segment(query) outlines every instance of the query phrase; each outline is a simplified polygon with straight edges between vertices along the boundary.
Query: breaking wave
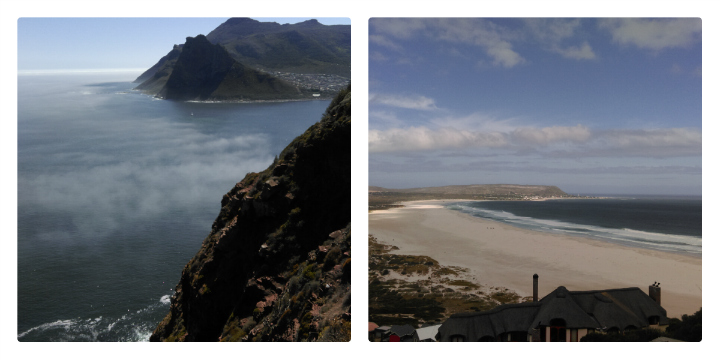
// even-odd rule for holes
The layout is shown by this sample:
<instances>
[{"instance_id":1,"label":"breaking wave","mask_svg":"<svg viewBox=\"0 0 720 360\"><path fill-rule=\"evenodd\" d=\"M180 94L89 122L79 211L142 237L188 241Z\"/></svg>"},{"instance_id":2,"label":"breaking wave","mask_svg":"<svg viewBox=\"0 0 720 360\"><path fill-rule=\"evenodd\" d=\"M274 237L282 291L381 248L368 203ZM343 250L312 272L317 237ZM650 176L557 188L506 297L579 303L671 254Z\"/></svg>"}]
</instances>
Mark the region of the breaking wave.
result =
<instances>
[{"instance_id":1,"label":"breaking wave","mask_svg":"<svg viewBox=\"0 0 720 360\"><path fill-rule=\"evenodd\" d=\"M579 224L555 220L540 219L529 217L518 216L506 211L484 209L465 205L461 203L455 203L445 206L449 209L459 211L474 216L531 230L576 236L582 236L632 246L664 251L697 254L702 254L702 237L659 233L636 230L627 228L616 229L592 225Z\"/></svg>"},{"instance_id":2,"label":"breaking wave","mask_svg":"<svg viewBox=\"0 0 720 360\"><path fill-rule=\"evenodd\" d=\"M72 341L79 342L111 341L116 342L137 342L148 341L159 320L167 310L167 306L170 302L171 295L164 295L160 300L142 309L135 311L128 310L128 313L118 318L105 318L101 316L96 318L59 320L39 325L18 334L18 341L45 341L68 342Z\"/></svg>"}]
</instances>

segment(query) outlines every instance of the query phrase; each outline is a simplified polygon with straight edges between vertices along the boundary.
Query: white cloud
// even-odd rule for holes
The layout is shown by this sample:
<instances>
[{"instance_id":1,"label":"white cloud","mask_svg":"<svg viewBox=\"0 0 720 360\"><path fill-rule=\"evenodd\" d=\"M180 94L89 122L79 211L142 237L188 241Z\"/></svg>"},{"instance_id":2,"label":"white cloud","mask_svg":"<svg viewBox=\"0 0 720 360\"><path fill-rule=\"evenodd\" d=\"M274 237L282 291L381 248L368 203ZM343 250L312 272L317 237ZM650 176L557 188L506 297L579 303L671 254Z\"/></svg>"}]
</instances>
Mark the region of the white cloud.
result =
<instances>
[{"instance_id":1,"label":"white cloud","mask_svg":"<svg viewBox=\"0 0 720 360\"><path fill-rule=\"evenodd\" d=\"M423 37L445 42L469 44L481 47L492 60L493 65L509 68L525 62L525 59L512 49L511 39L518 39L518 34L512 30L500 27L492 22L484 19L450 18L436 18L432 19L372 19L371 26L376 33L369 36L372 42L383 46L392 47L394 43L380 34L387 35L399 39L407 40L414 36Z\"/></svg>"},{"instance_id":2,"label":"white cloud","mask_svg":"<svg viewBox=\"0 0 720 360\"><path fill-rule=\"evenodd\" d=\"M433 20L431 19L409 18L375 18L371 20L370 25L375 31L382 33L388 34L394 37L402 39L407 39L418 32L426 28L427 21Z\"/></svg>"},{"instance_id":3,"label":"white cloud","mask_svg":"<svg viewBox=\"0 0 720 360\"><path fill-rule=\"evenodd\" d=\"M394 112L382 111L371 111L369 114L370 126L374 128L385 128L401 127L404 125L404 121L397 116Z\"/></svg>"},{"instance_id":4,"label":"white cloud","mask_svg":"<svg viewBox=\"0 0 720 360\"><path fill-rule=\"evenodd\" d=\"M430 128L423 126L369 131L369 151L374 153L488 148L517 149L522 148L525 155L536 154L544 154L551 157L614 157L621 156L656 157L700 156L702 152L702 135L700 129L684 128L658 129L621 129L592 131L583 125L578 125L573 127L557 126L541 128L519 127L509 131L483 131L461 130L451 127Z\"/></svg>"},{"instance_id":5,"label":"white cloud","mask_svg":"<svg viewBox=\"0 0 720 360\"><path fill-rule=\"evenodd\" d=\"M505 42L501 42L493 45L494 46L486 48L488 53L493 59L493 65L500 65L506 68L514 67L514 66L525 62L525 59L523 58L517 53L511 49L511 45Z\"/></svg>"},{"instance_id":6,"label":"white cloud","mask_svg":"<svg viewBox=\"0 0 720 360\"><path fill-rule=\"evenodd\" d=\"M426 127L411 127L402 129L395 128L384 131L374 130L370 130L368 134L370 152L389 152L443 149L473 147L494 147L505 146L507 143L506 135L501 133L492 133L474 132L449 128L443 128L432 130Z\"/></svg>"},{"instance_id":7,"label":"white cloud","mask_svg":"<svg viewBox=\"0 0 720 360\"><path fill-rule=\"evenodd\" d=\"M381 53L377 51L374 51L369 54L369 56L370 60L379 61L387 61L388 59L386 56Z\"/></svg>"},{"instance_id":8,"label":"white cloud","mask_svg":"<svg viewBox=\"0 0 720 360\"><path fill-rule=\"evenodd\" d=\"M581 44L576 46L563 44L576 37L581 24L581 19L524 19L527 29L528 35L541 43L546 50L554 52L566 58L578 60L594 59L596 56L589 43L585 41Z\"/></svg>"},{"instance_id":9,"label":"white cloud","mask_svg":"<svg viewBox=\"0 0 720 360\"><path fill-rule=\"evenodd\" d=\"M602 133L603 140L607 141L612 147L627 148L639 148L637 147L652 148L681 147L694 147L701 148L702 142L702 135L700 129L676 128L670 129L629 130L613 130Z\"/></svg>"},{"instance_id":10,"label":"white cloud","mask_svg":"<svg viewBox=\"0 0 720 360\"><path fill-rule=\"evenodd\" d=\"M529 18L523 20L528 27L532 36L543 42L554 44L560 43L563 40L574 36L578 27L580 26L580 19L553 19Z\"/></svg>"},{"instance_id":11,"label":"white cloud","mask_svg":"<svg viewBox=\"0 0 720 360\"><path fill-rule=\"evenodd\" d=\"M558 126L541 128L541 129L529 127L519 128L511 132L511 137L517 144L530 145L547 145L553 143L564 141L569 141L578 143L587 141L591 136L590 130L587 127L580 125L573 127L568 127Z\"/></svg>"},{"instance_id":12,"label":"white cloud","mask_svg":"<svg viewBox=\"0 0 720 360\"><path fill-rule=\"evenodd\" d=\"M386 37L381 35L369 35L369 41L371 42L398 52L403 50L402 46L392 41Z\"/></svg>"},{"instance_id":13,"label":"white cloud","mask_svg":"<svg viewBox=\"0 0 720 360\"><path fill-rule=\"evenodd\" d=\"M571 46L564 48L557 47L552 50L556 52L564 57L577 60L592 59L597 58L594 52L588 43L589 42L585 42L580 46Z\"/></svg>"},{"instance_id":14,"label":"white cloud","mask_svg":"<svg viewBox=\"0 0 720 360\"><path fill-rule=\"evenodd\" d=\"M478 63L510 68L524 63L528 60L515 50L514 44L531 39L540 43L545 49L559 54L564 57L578 60L593 59L597 56L587 41L574 45L567 45L567 41L576 37L581 24L581 19L524 19L526 27L519 30L507 28L487 19L453 18L434 18L430 19L373 19L371 23L375 34L370 35L370 42L398 51L402 49L398 44L388 38L407 40L413 37L423 37L437 41L460 44L468 44L482 48L489 59L478 59Z\"/></svg>"},{"instance_id":15,"label":"white cloud","mask_svg":"<svg viewBox=\"0 0 720 360\"><path fill-rule=\"evenodd\" d=\"M387 94L371 94L368 101L372 104L380 104L393 107L427 111L432 110L438 110L433 99L418 95L412 96L407 96Z\"/></svg>"},{"instance_id":16,"label":"white cloud","mask_svg":"<svg viewBox=\"0 0 720 360\"><path fill-rule=\"evenodd\" d=\"M700 18L684 18L682 19L605 19L600 22L600 27L608 30L611 34L615 42L625 45L633 45L641 48L653 50L661 50L666 48L681 47L686 47L700 41L700 37L702 27Z\"/></svg>"},{"instance_id":17,"label":"white cloud","mask_svg":"<svg viewBox=\"0 0 720 360\"><path fill-rule=\"evenodd\" d=\"M428 121L433 125L434 128L451 128L463 130L489 132L510 132L518 127L517 120L513 118L499 119L491 115L480 112L476 112L465 116L458 117L454 116L440 117Z\"/></svg>"},{"instance_id":18,"label":"white cloud","mask_svg":"<svg viewBox=\"0 0 720 360\"><path fill-rule=\"evenodd\" d=\"M440 40L458 43L464 43L471 44L482 47L485 51L493 60L493 64L508 68L525 62L525 59L512 49L512 45L510 40L517 38L517 34L511 30L503 28L489 21L482 19L435 19L435 37Z\"/></svg>"}]
</instances>

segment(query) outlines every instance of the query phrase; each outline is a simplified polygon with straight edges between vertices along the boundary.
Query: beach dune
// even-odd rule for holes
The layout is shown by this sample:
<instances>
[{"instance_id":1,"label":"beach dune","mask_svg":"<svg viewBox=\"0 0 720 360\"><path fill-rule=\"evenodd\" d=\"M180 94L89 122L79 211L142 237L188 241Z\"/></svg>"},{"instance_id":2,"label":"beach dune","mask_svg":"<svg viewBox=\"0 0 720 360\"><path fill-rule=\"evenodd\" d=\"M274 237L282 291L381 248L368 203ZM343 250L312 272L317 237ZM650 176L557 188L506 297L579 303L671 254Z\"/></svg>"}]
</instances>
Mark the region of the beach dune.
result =
<instances>
[{"instance_id":1,"label":"beach dune","mask_svg":"<svg viewBox=\"0 0 720 360\"><path fill-rule=\"evenodd\" d=\"M401 254L430 256L445 266L459 266L467 268L481 285L505 287L523 296L532 296L532 274L539 274L539 296L542 297L561 285L572 291L638 287L647 293L649 284L661 282L662 294L661 304L667 311L669 317L679 317L684 314L692 314L702 307L702 258L698 257L624 246L597 240L532 231L472 216L443 208L448 201L433 200L402 203L405 207L372 212L369 217L369 233L377 238L379 242L400 247L396 252Z\"/></svg>"}]
</instances>

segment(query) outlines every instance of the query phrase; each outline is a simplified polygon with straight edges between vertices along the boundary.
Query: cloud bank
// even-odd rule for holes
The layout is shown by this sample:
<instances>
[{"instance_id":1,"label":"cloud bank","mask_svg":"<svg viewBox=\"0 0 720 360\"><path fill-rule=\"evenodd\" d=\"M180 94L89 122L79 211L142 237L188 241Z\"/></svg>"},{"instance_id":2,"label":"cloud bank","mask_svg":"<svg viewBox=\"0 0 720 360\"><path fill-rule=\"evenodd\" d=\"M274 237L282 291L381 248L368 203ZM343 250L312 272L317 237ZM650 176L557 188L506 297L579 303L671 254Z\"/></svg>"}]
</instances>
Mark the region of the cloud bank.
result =
<instances>
[{"instance_id":1,"label":"cloud bank","mask_svg":"<svg viewBox=\"0 0 720 360\"><path fill-rule=\"evenodd\" d=\"M425 111L434 110L438 110L433 99L418 95L410 96L379 94L370 94L369 99L370 104L378 104L393 107Z\"/></svg>"},{"instance_id":2,"label":"cloud bank","mask_svg":"<svg viewBox=\"0 0 720 360\"><path fill-rule=\"evenodd\" d=\"M374 153L384 153L438 150L496 148L494 149L512 149L529 148L538 153L544 152L556 156L618 156L622 155L635 156L660 156L664 157L701 155L702 147L702 135L700 130L691 128L649 129L642 130L632 129L601 130L593 131L583 125L571 126L557 126L540 128L528 127L521 127L505 132L492 132L461 130L446 127L434 129L423 127L395 128L384 130L370 130L368 134L369 140L369 152Z\"/></svg>"},{"instance_id":3,"label":"cloud bank","mask_svg":"<svg viewBox=\"0 0 720 360\"><path fill-rule=\"evenodd\" d=\"M581 19L523 19L523 27L516 29L511 29L488 19L474 18L410 18L398 19L380 18L371 20L371 26L374 33L369 36L370 43L397 52L402 51L403 47L391 39L406 41L414 37L420 37L450 44L463 44L479 47L489 58L491 64L499 67L510 68L528 62L515 48L519 45L530 41L539 43L548 51L556 53L566 58L577 60L595 59L596 55L588 41L579 42L576 38L581 25ZM385 57L375 52L374 59L385 59ZM479 59L479 63L485 63L484 59Z\"/></svg>"},{"instance_id":4,"label":"cloud bank","mask_svg":"<svg viewBox=\"0 0 720 360\"><path fill-rule=\"evenodd\" d=\"M680 19L604 19L600 21L599 26L611 33L614 42L624 45L632 45L640 48L659 51L667 48L682 47L686 47L700 41L702 24L700 18L684 18Z\"/></svg>"}]
</instances>

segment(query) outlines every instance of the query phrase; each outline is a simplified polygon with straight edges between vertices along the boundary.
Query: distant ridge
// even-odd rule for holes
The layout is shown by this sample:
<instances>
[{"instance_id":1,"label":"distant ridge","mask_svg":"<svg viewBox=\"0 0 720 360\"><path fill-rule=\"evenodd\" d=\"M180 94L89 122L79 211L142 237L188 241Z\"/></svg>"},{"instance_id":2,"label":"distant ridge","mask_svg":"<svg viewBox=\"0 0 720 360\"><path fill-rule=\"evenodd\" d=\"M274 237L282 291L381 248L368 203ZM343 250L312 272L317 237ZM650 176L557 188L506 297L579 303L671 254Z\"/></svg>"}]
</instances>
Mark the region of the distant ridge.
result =
<instances>
[{"instance_id":1,"label":"distant ridge","mask_svg":"<svg viewBox=\"0 0 720 360\"><path fill-rule=\"evenodd\" d=\"M556 186L532 185L495 184L478 184L474 185L456 185L433 187L414 188L402 189L390 189L374 186L369 187L369 192L384 192L403 193L445 195L488 195L492 196L509 195L555 197L569 196L568 194L561 190Z\"/></svg>"},{"instance_id":2,"label":"distant ridge","mask_svg":"<svg viewBox=\"0 0 720 360\"><path fill-rule=\"evenodd\" d=\"M333 74L350 78L350 62L351 29L350 25L323 25L314 19L295 24L280 24L273 22L262 22L247 18L231 18L206 35L210 42L224 46L234 59L248 66L267 70L300 73L316 73Z\"/></svg>"}]
</instances>

